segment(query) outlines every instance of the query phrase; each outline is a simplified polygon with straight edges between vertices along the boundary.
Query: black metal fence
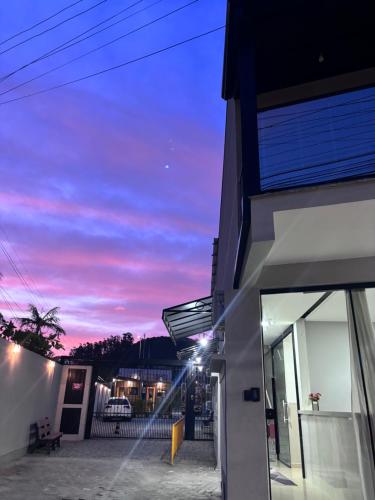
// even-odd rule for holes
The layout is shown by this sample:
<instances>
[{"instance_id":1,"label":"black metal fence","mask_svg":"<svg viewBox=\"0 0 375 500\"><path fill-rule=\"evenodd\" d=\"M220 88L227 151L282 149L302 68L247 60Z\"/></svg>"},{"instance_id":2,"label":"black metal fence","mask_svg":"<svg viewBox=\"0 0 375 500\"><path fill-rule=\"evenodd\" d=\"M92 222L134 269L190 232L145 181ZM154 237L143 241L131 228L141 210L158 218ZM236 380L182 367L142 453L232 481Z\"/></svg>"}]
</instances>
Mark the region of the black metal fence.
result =
<instances>
[{"instance_id":1,"label":"black metal fence","mask_svg":"<svg viewBox=\"0 0 375 500\"><path fill-rule=\"evenodd\" d=\"M109 418L108 413L100 412L96 412L93 416L91 431L91 437L96 438L118 438L149 439L170 439L172 435L172 425L182 416L182 412L173 412L173 414L162 415L155 412L150 412L135 414L131 417L121 417L114 415ZM195 416L194 428L195 430L194 436L196 440L213 440L213 423L209 416L201 416Z\"/></svg>"},{"instance_id":2,"label":"black metal fence","mask_svg":"<svg viewBox=\"0 0 375 500\"><path fill-rule=\"evenodd\" d=\"M130 417L121 417L117 415L109 416L108 413L100 412L95 412L93 416L91 431L91 437L100 438L129 438L138 439L142 438L147 439L170 439L172 434L172 424L180 418L181 414L176 413L163 415L156 412L152 412L138 413L134 414Z\"/></svg>"},{"instance_id":3,"label":"black metal fence","mask_svg":"<svg viewBox=\"0 0 375 500\"><path fill-rule=\"evenodd\" d=\"M85 437L100 438L167 439L172 438L172 426L181 416L185 415L187 394L193 395L194 403L190 412L186 413L185 419L190 431L190 439L203 440L213 440L213 412L202 396L202 390L207 387L206 380L202 379L202 374L194 374L179 380L179 384L174 386L162 401L157 402L153 408L146 408L143 400L131 401L126 397L118 397L113 395L113 388L110 384L94 383L91 398L92 402L88 417L88 424Z\"/></svg>"}]
</instances>

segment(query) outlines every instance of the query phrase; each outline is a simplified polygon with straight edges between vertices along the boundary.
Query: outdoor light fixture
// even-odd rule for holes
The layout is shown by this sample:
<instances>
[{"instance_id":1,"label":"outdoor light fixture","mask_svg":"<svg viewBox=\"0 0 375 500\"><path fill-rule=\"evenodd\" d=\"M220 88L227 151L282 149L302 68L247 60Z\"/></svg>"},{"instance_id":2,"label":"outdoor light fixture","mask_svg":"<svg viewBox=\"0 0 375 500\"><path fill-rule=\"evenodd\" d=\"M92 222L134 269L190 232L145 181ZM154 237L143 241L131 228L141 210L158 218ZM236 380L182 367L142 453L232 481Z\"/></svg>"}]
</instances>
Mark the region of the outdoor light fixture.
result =
<instances>
[{"instance_id":1,"label":"outdoor light fixture","mask_svg":"<svg viewBox=\"0 0 375 500\"><path fill-rule=\"evenodd\" d=\"M116 378L113 378L112 382L115 383L116 382Z\"/></svg>"},{"instance_id":2,"label":"outdoor light fixture","mask_svg":"<svg viewBox=\"0 0 375 500\"><path fill-rule=\"evenodd\" d=\"M200 339L199 342L202 347L206 347L208 344L208 339L205 337L204 337Z\"/></svg>"},{"instance_id":3,"label":"outdoor light fixture","mask_svg":"<svg viewBox=\"0 0 375 500\"><path fill-rule=\"evenodd\" d=\"M14 344L12 348L12 352L15 353L19 353L21 350L21 346L18 344Z\"/></svg>"},{"instance_id":4,"label":"outdoor light fixture","mask_svg":"<svg viewBox=\"0 0 375 500\"><path fill-rule=\"evenodd\" d=\"M195 362L199 364L201 363L201 357L196 357Z\"/></svg>"},{"instance_id":5,"label":"outdoor light fixture","mask_svg":"<svg viewBox=\"0 0 375 500\"><path fill-rule=\"evenodd\" d=\"M48 365L49 368L54 368L55 364L56 363L52 360L49 360Z\"/></svg>"},{"instance_id":6,"label":"outdoor light fixture","mask_svg":"<svg viewBox=\"0 0 375 500\"><path fill-rule=\"evenodd\" d=\"M203 366L201 365L198 366L198 371L201 372L202 372L203 368Z\"/></svg>"}]
</instances>

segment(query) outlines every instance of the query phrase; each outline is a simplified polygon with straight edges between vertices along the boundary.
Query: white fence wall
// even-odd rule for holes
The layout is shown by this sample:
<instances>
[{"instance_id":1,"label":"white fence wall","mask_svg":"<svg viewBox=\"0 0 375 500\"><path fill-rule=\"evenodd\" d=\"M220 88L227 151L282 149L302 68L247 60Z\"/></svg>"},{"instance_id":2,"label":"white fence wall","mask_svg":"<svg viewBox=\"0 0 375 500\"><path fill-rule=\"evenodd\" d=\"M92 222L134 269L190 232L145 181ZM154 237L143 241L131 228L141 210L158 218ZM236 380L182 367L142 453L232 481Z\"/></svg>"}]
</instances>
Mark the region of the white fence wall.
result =
<instances>
[{"instance_id":1,"label":"white fence wall","mask_svg":"<svg viewBox=\"0 0 375 500\"><path fill-rule=\"evenodd\" d=\"M62 370L62 366L21 347L17 353L15 345L0 338L0 461L7 460L22 455L26 450L29 444L30 425L43 417L49 417L52 425L55 417L58 393Z\"/></svg>"}]
</instances>

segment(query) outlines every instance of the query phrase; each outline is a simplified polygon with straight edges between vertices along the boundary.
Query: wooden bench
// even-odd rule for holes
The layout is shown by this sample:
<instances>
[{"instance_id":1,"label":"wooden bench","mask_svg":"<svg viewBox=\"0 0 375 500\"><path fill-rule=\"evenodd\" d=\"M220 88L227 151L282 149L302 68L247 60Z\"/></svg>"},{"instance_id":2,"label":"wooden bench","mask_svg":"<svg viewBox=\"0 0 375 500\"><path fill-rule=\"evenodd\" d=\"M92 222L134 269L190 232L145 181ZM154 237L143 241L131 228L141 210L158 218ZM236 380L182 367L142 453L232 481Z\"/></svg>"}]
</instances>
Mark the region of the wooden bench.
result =
<instances>
[{"instance_id":1,"label":"wooden bench","mask_svg":"<svg viewBox=\"0 0 375 500\"><path fill-rule=\"evenodd\" d=\"M52 448L54 451L56 447L60 447L60 440L62 436L62 432L52 432L50 422L47 416L36 423L37 433L37 447L46 447L49 455Z\"/></svg>"}]
</instances>

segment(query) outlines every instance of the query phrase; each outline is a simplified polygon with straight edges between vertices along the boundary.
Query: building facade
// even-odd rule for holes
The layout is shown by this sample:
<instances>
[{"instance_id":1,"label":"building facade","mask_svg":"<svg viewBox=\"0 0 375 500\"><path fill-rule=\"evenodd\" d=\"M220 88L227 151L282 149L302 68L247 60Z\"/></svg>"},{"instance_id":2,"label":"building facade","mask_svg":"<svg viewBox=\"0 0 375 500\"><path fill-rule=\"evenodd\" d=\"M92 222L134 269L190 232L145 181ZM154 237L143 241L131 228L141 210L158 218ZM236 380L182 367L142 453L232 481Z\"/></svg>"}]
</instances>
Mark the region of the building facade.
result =
<instances>
[{"instance_id":1,"label":"building facade","mask_svg":"<svg viewBox=\"0 0 375 500\"><path fill-rule=\"evenodd\" d=\"M223 497L230 500L303 499L327 498L341 500L374 498L375 422L374 409L375 323L375 120L375 73L371 51L373 5L369 2L329 2L311 5L306 2L252 2L229 0L228 9L223 88L223 96L227 102L225 145L219 235L215 257L215 278L213 282L213 304L224 302L214 313L214 332L224 332L221 352L212 359L219 413L216 426L218 435L217 454L222 473Z\"/></svg>"}]
</instances>

